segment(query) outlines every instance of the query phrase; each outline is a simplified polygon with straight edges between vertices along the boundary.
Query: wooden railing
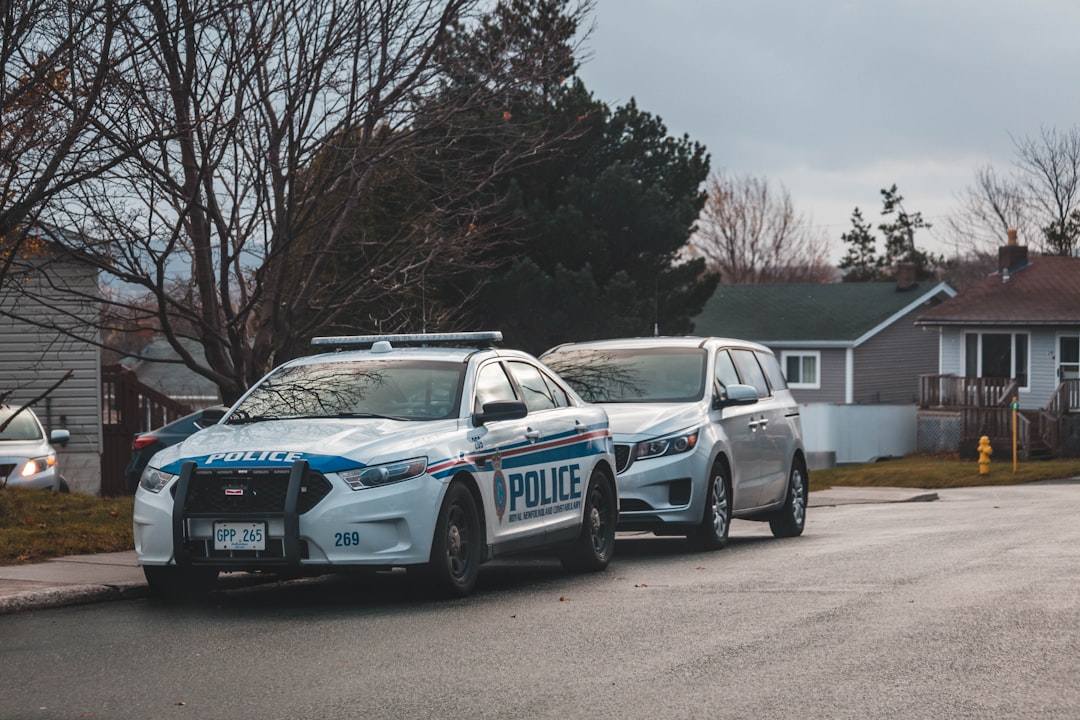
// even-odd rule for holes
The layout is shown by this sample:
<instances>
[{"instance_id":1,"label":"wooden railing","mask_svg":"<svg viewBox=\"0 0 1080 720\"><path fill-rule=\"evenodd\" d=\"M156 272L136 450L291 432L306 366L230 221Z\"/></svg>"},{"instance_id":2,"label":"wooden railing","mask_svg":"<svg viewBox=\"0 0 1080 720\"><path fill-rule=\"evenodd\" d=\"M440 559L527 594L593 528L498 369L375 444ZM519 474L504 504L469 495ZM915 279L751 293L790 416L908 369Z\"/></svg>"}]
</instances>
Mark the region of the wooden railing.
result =
<instances>
[{"instance_id":1,"label":"wooden railing","mask_svg":"<svg viewBox=\"0 0 1080 720\"><path fill-rule=\"evenodd\" d=\"M1012 438L1012 411L1009 404L1018 391L1017 381L1005 378L975 378L950 375L920 375L920 389L919 404L921 409L939 408L959 411L961 419L961 440L972 440L986 434L992 438ZM1030 451L1033 441L1041 440L1055 457L1060 452L1062 416L1080 412L1080 379L1068 379L1061 382L1045 407L1040 410L1034 421L1021 413L1017 413L1017 442L1026 454Z\"/></svg>"},{"instance_id":2,"label":"wooden railing","mask_svg":"<svg viewBox=\"0 0 1080 720\"><path fill-rule=\"evenodd\" d=\"M976 378L952 375L932 374L919 375L920 388L919 399L920 408L927 409L936 407L957 408L976 408L1006 406L1016 392L1017 384L1015 380L1008 378Z\"/></svg>"}]
</instances>

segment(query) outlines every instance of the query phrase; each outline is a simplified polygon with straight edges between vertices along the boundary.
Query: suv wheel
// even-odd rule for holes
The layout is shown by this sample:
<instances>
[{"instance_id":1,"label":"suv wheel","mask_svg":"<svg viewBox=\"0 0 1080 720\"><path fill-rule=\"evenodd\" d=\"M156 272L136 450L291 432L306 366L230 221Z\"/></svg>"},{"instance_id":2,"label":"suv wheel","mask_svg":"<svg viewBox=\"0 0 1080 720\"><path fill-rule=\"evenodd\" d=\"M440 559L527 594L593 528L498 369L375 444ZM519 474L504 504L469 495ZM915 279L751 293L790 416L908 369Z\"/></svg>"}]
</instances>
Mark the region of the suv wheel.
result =
<instances>
[{"instance_id":1,"label":"suv wheel","mask_svg":"<svg viewBox=\"0 0 1080 720\"><path fill-rule=\"evenodd\" d=\"M693 547L698 550L715 550L724 548L727 544L731 521L730 480L723 464L718 461L713 465L707 490L705 507L701 523L688 537Z\"/></svg>"}]
</instances>

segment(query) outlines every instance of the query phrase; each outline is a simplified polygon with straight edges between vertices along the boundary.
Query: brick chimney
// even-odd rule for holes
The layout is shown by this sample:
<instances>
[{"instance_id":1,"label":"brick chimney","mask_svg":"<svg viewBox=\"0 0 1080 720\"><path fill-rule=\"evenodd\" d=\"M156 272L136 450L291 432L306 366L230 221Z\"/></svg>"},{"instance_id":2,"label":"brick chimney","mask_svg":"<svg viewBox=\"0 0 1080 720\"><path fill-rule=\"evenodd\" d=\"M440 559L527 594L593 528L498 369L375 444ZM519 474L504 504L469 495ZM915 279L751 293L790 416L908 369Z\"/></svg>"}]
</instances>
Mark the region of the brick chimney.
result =
<instances>
[{"instance_id":1,"label":"brick chimney","mask_svg":"<svg viewBox=\"0 0 1080 720\"><path fill-rule=\"evenodd\" d=\"M1011 273L1015 272L1028 264L1028 250L1027 246L1018 245L1017 240L1017 228L1008 228L1008 243L999 248L999 273L1005 274L1006 272Z\"/></svg>"}]
</instances>

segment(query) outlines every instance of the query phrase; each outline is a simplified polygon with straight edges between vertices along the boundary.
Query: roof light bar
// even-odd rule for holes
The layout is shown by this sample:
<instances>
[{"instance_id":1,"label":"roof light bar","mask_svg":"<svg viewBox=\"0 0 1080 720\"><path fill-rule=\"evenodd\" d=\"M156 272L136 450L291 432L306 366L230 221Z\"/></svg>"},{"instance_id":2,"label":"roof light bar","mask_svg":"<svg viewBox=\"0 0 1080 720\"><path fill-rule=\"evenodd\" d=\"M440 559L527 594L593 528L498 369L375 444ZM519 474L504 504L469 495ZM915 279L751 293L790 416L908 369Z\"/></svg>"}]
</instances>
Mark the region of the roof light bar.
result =
<instances>
[{"instance_id":1,"label":"roof light bar","mask_svg":"<svg viewBox=\"0 0 1080 720\"><path fill-rule=\"evenodd\" d=\"M313 346L342 348L349 347L370 347L381 341L401 345L468 345L487 346L503 340L502 331L482 331L478 332L397 334L383 335L341 336L316 337L310 342Z\"/></svg>"}]
</instances>

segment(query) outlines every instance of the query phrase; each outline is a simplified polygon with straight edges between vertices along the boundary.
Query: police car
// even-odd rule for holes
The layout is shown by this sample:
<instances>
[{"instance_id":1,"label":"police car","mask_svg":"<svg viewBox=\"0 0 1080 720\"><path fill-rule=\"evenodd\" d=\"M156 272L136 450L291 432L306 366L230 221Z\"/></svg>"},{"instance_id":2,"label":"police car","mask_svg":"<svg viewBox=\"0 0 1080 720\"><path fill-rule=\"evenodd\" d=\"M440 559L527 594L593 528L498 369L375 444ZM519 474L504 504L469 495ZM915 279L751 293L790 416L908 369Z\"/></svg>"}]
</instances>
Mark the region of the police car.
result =
<instances>
[{"instance_id":1,"label":"police car","mask_svg":"<svg viewBox=\"0 0 1080 720\"><path fill-rule=\"evenodd\" d=\"M268 373L214 424L154 456L141 476L135 500L133 527L137 557L152 590L163 597L183 598L210 592L220 572L264 571L288 575L318 574L352 568L407 568L435 588L457 597L473 591L480 563L499 555L544 547L556 549L565 568L571 571L603 570L613 553L618 507L612 442L604 410L586 403L561 379L527 353L497 348L501 332L315 338L314 345L332 351L291 361Z\"/></svg>"}]
</instances>

